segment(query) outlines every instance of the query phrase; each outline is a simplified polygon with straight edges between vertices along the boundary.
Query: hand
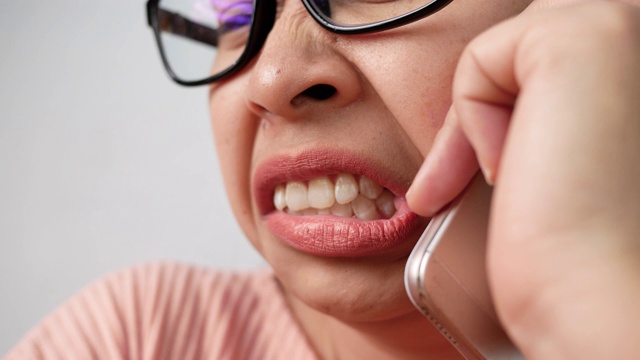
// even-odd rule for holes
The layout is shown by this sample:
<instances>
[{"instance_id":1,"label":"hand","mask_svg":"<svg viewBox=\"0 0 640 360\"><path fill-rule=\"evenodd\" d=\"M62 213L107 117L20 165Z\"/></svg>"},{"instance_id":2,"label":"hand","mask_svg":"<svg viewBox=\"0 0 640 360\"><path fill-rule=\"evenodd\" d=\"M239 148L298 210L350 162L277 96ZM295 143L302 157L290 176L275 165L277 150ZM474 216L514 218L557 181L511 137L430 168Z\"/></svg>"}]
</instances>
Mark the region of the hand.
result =
<instances>
[{"instance_id":1,"label":"hand","mask_svg":"<svg viewBox=\"0 0 640 360\"><path fill-rule=\"evenodd\" d=\"M497 309L508 332L527 357L533 359L622 359L640 357L640 170L640 11L639 2L585 1L536 1L522 14L490 29L472 41L462 55L455 76L451 109L433 147L407 196L409 204L416 213L430 216L460 192L480 166L487 179L495 185L489 236L488 271Z\"/></svg>"}]
</instances>

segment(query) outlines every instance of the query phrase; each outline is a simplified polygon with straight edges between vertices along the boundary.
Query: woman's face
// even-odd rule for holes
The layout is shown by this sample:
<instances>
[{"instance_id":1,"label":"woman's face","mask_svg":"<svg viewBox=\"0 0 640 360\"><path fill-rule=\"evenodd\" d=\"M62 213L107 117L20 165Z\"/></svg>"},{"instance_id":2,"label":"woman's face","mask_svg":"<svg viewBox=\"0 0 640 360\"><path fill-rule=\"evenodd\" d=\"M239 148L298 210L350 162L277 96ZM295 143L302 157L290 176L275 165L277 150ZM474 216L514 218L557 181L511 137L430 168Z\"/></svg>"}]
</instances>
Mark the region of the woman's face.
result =
<instances>
[{"instance_id":1,"label":"woman's face","mask_svg":"<svg viewBox=\"0 0 640 360\"><path fill-rule=\"evenodd\" d=\"M403 290L403 272L406 260L426 222L409 211L404 200L405 193L429 149L449 107L452 75L458 58L466 43L485 28L524 9L531 0L457 0L430 17L399 28L374 34L342 36L329 33L314 22L299 0L283 0L274 26L261 51L251 64L240 73L211 87L210 102L213 128L228 195L238 221L251 242L272 266L287 293L316 309L349 320L387 319L413 310ZM305 191L320 193L327 188L333 192L336 181L340 184L340 201L348 204L333 207L335 215L321 211L288 211L304 207ZM362 196L352 201L353 194L348 191L351 178L358 182L363 176L373 180L371 198L378 196L380 185L385 189L380 199L366 200ZM284 212L274 206L274 194L279 186L287 190ZM332 202L331 195L313 196L315 208L323 208ZM349 215L349 204L362 219Z\"/></svg>"}]
</instances>

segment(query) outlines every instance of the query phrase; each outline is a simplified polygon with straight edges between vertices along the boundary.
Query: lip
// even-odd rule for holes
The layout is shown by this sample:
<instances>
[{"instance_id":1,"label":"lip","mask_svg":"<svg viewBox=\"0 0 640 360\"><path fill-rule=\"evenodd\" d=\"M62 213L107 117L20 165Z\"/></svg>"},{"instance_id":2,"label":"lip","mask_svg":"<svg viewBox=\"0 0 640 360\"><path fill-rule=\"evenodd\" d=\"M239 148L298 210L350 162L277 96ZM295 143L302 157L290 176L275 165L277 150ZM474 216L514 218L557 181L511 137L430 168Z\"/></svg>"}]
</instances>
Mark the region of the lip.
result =
<instances>
[{"instance_id":1,"label":"lip","mask_svg":"<svg viewBox=\"0 0 640 360\"><path fill-rule=\"evenodd\" d=\"M254 196L259 210L268 229L277 237L288 245L303 252L318 256L333 257L355 257L368 256L383 253L399 247L406 247L408 252L414 245L408 243L415 233L422 229L426 223L425 219L410 211L404 198L410 182L384 173L370 161L344 151L326 150L314 150L291 155L278 156L262 162L254 173L253 184ZM396 214L389 219L365 221L354 218L345 218L325 215L309 216L296 216L275 210L273 203L273 193L276 185L293 180L306 181L322 175L338 174L347 173L367 176L391 191L396 197Z\"/></svg>"}]
</instances>

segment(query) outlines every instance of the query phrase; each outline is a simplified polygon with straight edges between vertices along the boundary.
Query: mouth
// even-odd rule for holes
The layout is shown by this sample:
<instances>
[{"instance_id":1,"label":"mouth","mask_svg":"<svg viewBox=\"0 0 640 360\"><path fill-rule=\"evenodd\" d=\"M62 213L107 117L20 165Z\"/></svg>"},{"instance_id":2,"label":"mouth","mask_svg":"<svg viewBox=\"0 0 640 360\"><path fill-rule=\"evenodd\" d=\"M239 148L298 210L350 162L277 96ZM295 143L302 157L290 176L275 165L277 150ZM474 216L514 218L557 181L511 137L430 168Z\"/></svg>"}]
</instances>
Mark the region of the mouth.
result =
<instances>
[{"instance_id":1,"label":"mouth","mask_svg":"<svg viewBox=\"0 0 640 360\"><path fill-rule=\"evenodd\" d=\"M410 211L404 199L410 180L395 178L360 157L338 151L309 151L292 156L280 156L262 163L256 170L253 184L254 194L258 208L270 232L286 244L296 249L316 256L337 257L358 257L385 253L400 248L410 251L413 246L412 235L424 227L427 221Z\"/></svg>"}]
</instances>

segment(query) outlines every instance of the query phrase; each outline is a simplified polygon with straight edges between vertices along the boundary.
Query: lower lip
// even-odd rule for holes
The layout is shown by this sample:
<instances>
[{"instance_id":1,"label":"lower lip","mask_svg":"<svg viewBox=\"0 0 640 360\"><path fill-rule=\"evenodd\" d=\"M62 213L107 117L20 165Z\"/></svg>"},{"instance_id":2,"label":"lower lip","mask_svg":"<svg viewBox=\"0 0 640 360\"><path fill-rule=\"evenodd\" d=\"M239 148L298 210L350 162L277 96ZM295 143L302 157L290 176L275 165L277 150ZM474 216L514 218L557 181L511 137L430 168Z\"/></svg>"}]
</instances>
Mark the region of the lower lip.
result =
<instances>
[{"instance_id":1,"label":"lower lip","mask_svg":"<svg viewBox=\"0 0 640 360\"><path fill-rule=\"evenodd\" d=\"M327 215L307 216L297 216L278 211L265 216L266 224L269 230L286 244L298 250L315 256L334 257L359 257L380 254L400 246L411 239L413 234L424 226L425 220L409 210L406 205L399 208L396 214L392 218L383 220L365 221L354 218L345 218Z\"/></svg>"}]
</instances>

